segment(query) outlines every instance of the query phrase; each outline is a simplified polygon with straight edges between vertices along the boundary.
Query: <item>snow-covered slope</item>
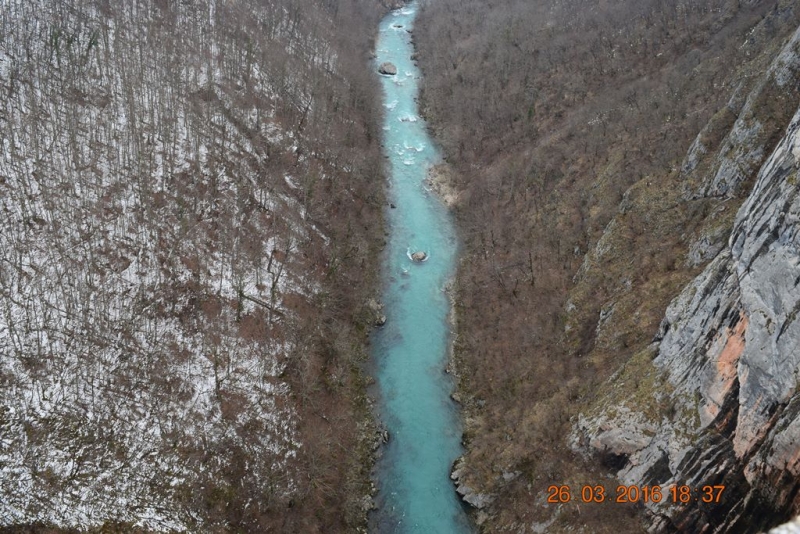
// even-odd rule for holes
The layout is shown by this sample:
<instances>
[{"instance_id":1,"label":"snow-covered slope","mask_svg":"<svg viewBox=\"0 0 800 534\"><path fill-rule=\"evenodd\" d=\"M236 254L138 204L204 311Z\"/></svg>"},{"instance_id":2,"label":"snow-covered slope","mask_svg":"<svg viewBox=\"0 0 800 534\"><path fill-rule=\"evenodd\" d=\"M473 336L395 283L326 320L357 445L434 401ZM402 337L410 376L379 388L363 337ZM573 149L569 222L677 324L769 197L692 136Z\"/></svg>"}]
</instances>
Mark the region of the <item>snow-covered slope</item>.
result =
<instances>
[{"instance_id":1,"label":"snow-covered slope","mask_svg":"<svg viewBox=\"0 0 800 534\"><path fill-rule=\"evenodd\" d=\"M291 2L23 1L8 0L0 16L0 470L0 526L38 522L66 528L118 522L158 530L193 530L225 517L235 497L238 516L254 518L306 491L297 452L305 446L298 432L298 402L286 376L288 363L305 359L314 342L300 331L313 314L315 300L330 291L330 270L338 259L324 224L331 208L315 197L334 178L345 179L359 163L336 164L344 154L326 151L326 130L356 121L329 113L340 97L332 90L321 100L321 84L336 85L337 54L320 29L331 24L323 10L302 13Z\"/></svg>"}]
</instances>

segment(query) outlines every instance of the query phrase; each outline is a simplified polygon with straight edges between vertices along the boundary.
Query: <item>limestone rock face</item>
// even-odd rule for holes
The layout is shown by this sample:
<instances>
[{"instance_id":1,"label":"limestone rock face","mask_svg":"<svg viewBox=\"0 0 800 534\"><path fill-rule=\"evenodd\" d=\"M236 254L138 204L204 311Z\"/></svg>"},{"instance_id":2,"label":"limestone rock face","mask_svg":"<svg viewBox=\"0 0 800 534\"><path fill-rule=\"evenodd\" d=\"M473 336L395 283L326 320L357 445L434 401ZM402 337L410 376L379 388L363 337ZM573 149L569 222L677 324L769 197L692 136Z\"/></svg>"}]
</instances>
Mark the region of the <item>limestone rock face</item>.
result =
<instances>
[{"instance_id":1,"label":"limestone rock face","mask_svg":"<svg viewBox=\"0 0 800 534\"><path fill-rule=\"evenodd\" d=\"M740 93L735 92L728 105L710 125L725 125L735 117L735 121L719 147L718 154L710 168L705 168L701 162L703 157L716 149L714 135L707 129L700 133L690 149L681 169L685 177L695 179L686 187L685 196L689 199L708 197L728 197L738 195L743 185L753 178L768 155L767 150L794 111L792 107L800 93L800 27L796 32L775 59L766 74L748 96L742 106ZM764 113L766 107L770 112Z\"/></svg>"},{"instance_id":2,"label":"limestone rock face","mask_svg":"<svg viewBox=\"0 0 800 534\"><path fill-rule=\"evenodd\" d=\"M725 484L727 504L721 507L651 506L651 532L696 531L706 523L716 532L746 527L764 529L780 517L787 519L800 510L800 390L797 385L800 374L800 222L800 114L798 110L776 148L759 169L752 192L738 212L728 244L669 306L653 346L653 364L666 386L652 395L662 409L648 413L617 409L581 417L574 435L573 448L613 459L620 479L628 485Z\"/></svg>"},{"instance_id":3,"label":"limestone rock face","mask_svg":"<svg viewBox=\"0 0 800 534\"><path fill-rule=\"evenodd\" d=\"M726 247L729 228L718 228L712 232L702 236L691 245L686 263L692 267L696 267L708 261L713 259Z\"/></svg>"}]
</instances>

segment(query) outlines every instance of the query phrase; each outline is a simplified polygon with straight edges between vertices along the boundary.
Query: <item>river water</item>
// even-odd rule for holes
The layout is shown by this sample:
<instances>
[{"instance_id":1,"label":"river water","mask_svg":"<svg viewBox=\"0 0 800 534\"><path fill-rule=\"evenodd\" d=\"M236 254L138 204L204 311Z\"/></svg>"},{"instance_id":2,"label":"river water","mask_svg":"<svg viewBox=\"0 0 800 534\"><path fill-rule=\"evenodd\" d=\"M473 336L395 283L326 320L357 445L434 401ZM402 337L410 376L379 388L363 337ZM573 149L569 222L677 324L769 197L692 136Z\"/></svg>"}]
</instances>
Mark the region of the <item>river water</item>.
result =
<instances>
[{"instance_id":1,"label":"river water","mask_svg":"<svg viewBox=\"0 0 800 534\"><path fill-rule=\"evenodd\" d=\"M414 51L410 32L418 7L416 2L389 14L380 25L375 67L386 60L397 66L397 76L382 76L386 112L383 130L384 151L389 160L390 182L389 199L397 208L388 210L387 219L390 234L384 262L385 285L382 293L388 323L373 336L373 354L381 417L391 436L377 467L379 489L377 497L378 511L371 517L371 530L375 532L454 534L471 532L466 515L449 476L452 463L461 453L461 428L457 408L449 397L454 383L444 371L450 340L449 314L451 305L444 288L453 275L457 248L457 240L450 214L424 184L427 171L440 157L418 113L417 101L419 72L410 57ZM416 251L426 251L428 260L414 263L409 256Z\"/></svg>"}]
</instances>

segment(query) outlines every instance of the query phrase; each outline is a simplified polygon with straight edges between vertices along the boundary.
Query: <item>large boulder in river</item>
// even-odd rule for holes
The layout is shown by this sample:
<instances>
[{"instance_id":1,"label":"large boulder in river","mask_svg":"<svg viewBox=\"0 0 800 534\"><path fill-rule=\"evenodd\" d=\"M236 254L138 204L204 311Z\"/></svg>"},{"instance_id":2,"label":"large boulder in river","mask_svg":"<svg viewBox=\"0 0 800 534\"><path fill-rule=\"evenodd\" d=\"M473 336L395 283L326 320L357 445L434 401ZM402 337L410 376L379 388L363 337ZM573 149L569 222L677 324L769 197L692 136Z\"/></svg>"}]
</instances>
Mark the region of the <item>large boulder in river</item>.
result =
<instances>
[{"instance_id":1,"label":"large boulder in river","mask_svg":"<svg viewBox=\"0 0 800 534\"><path fill-rule=\"evenodd\" d=\"M385 62L380 64L378 71L382 74L387 75L397 75L397 69L395 65L390 62Z\"/></svg>"},{"instance_id":2,"label":"large boulder in river","mask_svg":"<svg viewBox=\"0 0 800 534\"><path fill-rule=\"evenodd\" d=\"M415 252L411 255L411 259L416 262L421 262L426 260L427 258L427 253L423 251L419 251Z\"/></svg>"}]
</instances>

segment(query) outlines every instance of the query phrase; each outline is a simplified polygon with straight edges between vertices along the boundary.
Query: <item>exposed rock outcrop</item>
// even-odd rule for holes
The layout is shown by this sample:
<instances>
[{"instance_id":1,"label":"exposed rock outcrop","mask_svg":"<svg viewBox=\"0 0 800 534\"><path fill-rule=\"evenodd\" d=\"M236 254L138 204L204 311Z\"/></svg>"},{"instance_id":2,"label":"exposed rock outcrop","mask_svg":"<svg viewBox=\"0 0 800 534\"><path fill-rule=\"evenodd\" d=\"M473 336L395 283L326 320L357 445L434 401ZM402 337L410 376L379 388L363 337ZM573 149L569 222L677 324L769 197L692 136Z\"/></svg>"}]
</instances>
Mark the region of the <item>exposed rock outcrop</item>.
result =
<instances>
[{"instance_id":1,"label":"exposed rock outcrop","mask_svg":"<svg viewBox=\"0 0 800 534\"><path fill-rule=\"evenodd\" d=\"M379 73L385 75L397 75L397 69L395 65L389 62L381 63L378 69Z\"/></svg>"},{"instance_id":2,"label":"exposed rock outcrop","mask_svg":"<svg viewBox=\"0 0 800 534\"><path fill-rule=\"evenodd\" d=\"M387 321L387 316L383 313L384 309L384 305L373 298L368 300L367 307L372 317L372 321L374 325L378 327L383 326Z\"/></svg>"},{"instance_id":3,"label":"exposed rock outcrop","mask_svg":"<svg viewBox=\"0 0 800 534\"><path fill-rule=\"evenodd\" d=\"M686 260L686 264L691 267L697 267L713 259L726 247L730 231L730 227L718 227L699 237L690 247Z\"/></svg>"},{"instance_id":4,"label":"exposed rock outcrop","mask_svg":"<svg viewBox=\"0 0 800 534\"><path fill-rule=\"evenodd\" d=\"M696 138L682 166L682 172L688 180L685 192L686 198L727 197L740 194L743 185L753 178L768 155L769 148L780 136L783 128L793 112L800 92L800 27L775 59L766 74L757 84L743 103L740 91L735 91L727 106L716 115ZM703 165L703 158L708 154L718 154L711 165ZM727 135L720 141L719 134L726 131Z\"/></svg>"},{"instance_id":5,"label":"exposed rock outcrop","mask_svg":"<svg viewBox=\"0 0 800 534\"><path fill-rule=\"evenodd\" d=\"M454 482L456 486L456 490L461 497L463 501L469 504L476 509L481 509L490 504L493 500L493 496L483 493L476 492L474 489L463 482L462 477L466 469L463 458L459 458L454 464L451 473L451 478Z\"/></svg>"},{"instance_id":6,"label":"exposed rock outcrop","mask_svg":"<svg viewBox=\"0 0 800 534\"><path fill-rule=\"evenodd\" d=\"M739 210L728 245L669 306L653 347L655 371L664 385L651 392L655 410L608 404L601 412L581 417L575 437L576 448L593 451L619 470L618 477L626 484L651 485L726 485L724 500L717 506L673 506L648 504L652 532L696 531L706 523L716 532L765 527L800 511L800 392L798 388L800 365L800 207L798 172L800 168L800 111L796 113L780 143L758 172L752 193ZM729 191L744 178L730 179L710 183L711 189ZM796 65L797 57L787 58L786 48L776 63ZM773 69L771 76L781 81L780 69ZM793 37L790 46L796 47L800 32ZM744 158L750 165L758 159Z\"/></svg>"}]
</instances>

